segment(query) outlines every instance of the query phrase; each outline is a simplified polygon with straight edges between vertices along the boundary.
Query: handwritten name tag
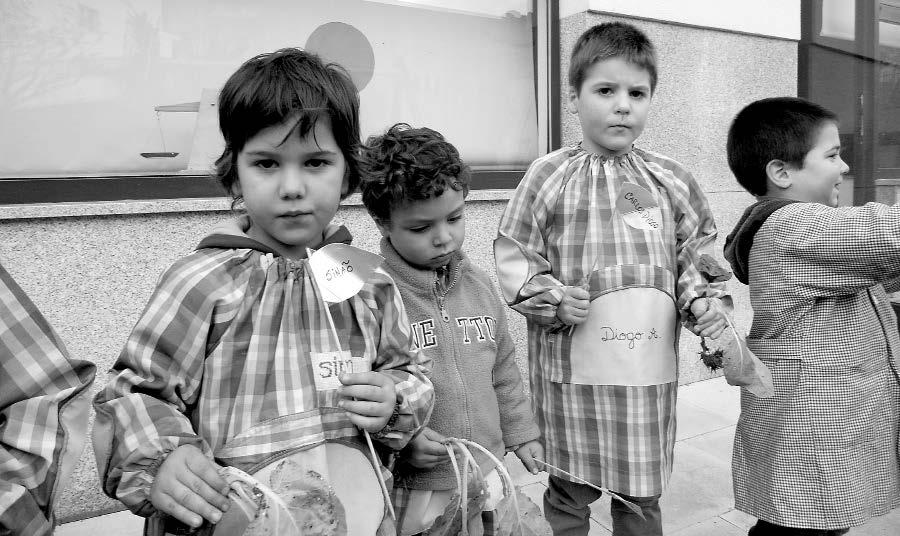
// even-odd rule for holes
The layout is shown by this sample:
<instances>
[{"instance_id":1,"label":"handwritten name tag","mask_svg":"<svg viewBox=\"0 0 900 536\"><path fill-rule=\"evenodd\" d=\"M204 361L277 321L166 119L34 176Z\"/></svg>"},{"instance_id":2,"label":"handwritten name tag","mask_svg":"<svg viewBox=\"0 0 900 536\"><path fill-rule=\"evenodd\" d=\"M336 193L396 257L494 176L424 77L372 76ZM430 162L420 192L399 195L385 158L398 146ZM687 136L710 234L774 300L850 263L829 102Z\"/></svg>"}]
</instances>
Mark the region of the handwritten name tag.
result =
<instances>
[{"instance_id":1,"label":"handwritten name tag","mask_svg":"<svg viewBox=\"0 0 900 536\"><path fill-rule=\"evenodd\" d=\"M652 287L630 287L603 294L591 301L589 314L585 322L576 327L570 341L569 353L571 377L569 383L592 385L651 385L668 383L676 379L675 327L677 323L677 313L672 297Z\"/></svg>"},{"instance_id":2,"label":"handwritten name tag","mask_svg":"<svg viewBox=\"0 0 900 536\"><path fill-rule=\"evenodd\" d=\"M337 389L341 384L338 378L345 373L367 372L371 370L371 365L368 358L362 357L353 357L349 351L334 351L332 352L311 352L310 354L317 391L323 391Z\"/></svg>"},{"instance_id":3,"label":"handwritten name tag","mask_svg":"<svg viewBox=\"0 0 900 536\"><path fill-rule=\"evenodd\" d=\"M382 262L382 257L346 244L333 243L327 245L316 251L309 256L309 263L324 301L331 303L336 303L347 299L359 292L367 280Z\"/></svg>"},{"instance_id":4,"label":"handwritten name tag","mask_svg":"<svg viewBox=\"0 0 900 536\"><path fill-rule=\"evenodd\" d=\"M650 328L645 331L633 331L621 330L614 327L606 326L601 326L601 332L600 341L609 343L620 342L624 342L628 350L634 350L636 346L636 341L649 341L661 338L656 328Z\"/></svg>"},{"instance_id":5,"label":"handwritten name tag","mask_svg":"<svg viewBox=\"0 0 900 536\"><path fill-rule=\"evenodd\" d=\"M616 202L616 208L621 214L626 224L634 228L646 230L661 230L662 226L661 212L657 202L649 191L637 184L627 182L623 184Z\"/></svg>"}]
</instances>

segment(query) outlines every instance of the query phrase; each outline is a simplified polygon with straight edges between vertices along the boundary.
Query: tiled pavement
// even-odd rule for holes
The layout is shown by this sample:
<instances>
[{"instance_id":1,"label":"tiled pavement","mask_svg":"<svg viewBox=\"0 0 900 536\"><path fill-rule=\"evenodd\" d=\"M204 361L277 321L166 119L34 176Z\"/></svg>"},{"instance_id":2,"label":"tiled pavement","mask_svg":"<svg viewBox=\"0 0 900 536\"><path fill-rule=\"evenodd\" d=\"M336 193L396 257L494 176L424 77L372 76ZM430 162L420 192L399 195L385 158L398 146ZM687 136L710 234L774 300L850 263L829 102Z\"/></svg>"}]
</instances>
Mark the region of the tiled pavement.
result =
<instances>
[{"instance_id":1,"label":"tiled pavement","mask_svg":"<svg viewBox=\"0 0 900 536\"><path fill-rule=\"evenodd\" d=\"M670 485L661 501L665 535L670 536L743 536L755 520L734 509L730 473L732 441L739 410L739 389L727 385L721 377L684 386L679 389L677 440L674 471ZM60 525L55 533L59 536L95 536L100 529L107 534L141 534L142 520L126 511ZM529 475L513 455L509 455L507 461L514 479L538 506L546 486L546 474ZM900 536L900 509L850 531L849 536ZM610 535L609 499L604 497L592 506L591 536Z\"/></svg>"}]
</instances>

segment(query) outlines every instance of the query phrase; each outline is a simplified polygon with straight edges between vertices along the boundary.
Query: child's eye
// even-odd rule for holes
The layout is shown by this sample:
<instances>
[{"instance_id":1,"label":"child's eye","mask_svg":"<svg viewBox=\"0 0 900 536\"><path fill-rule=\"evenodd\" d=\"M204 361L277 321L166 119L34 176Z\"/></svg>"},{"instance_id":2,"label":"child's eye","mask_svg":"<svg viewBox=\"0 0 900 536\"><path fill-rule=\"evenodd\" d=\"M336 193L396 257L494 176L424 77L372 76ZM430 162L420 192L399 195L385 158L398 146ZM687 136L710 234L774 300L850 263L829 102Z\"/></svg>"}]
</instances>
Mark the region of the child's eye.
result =
<instances>
[{"instance_id":1,"label":"child's eye","mask_svg":"<svg viewBox=\"0 0 900 536\"><path fill-rule=\"evenodd\" d=\"M646 93L643 91L632 91L631 94L632 98L635 98L640 99L645 97Z\"/></svg>"},{"instance_id":2,"label":"child's eye","mask_svg":"<svg viewBox=\"0 0 900 536\"><path fill-rule=\"evenodd\" d=\"M409 231L413 233L420 234L425 232L428 228L428 226L424 226L420 227L410 228Z\"/></svg>"},{"instance_id":3,"label":"child's eye","mask_svg":"<svg viewBox=\"0 0 900 536\"><path fill-rule=\"evenodd\" d=\"M449 218L448 219L449 222L456 222L462 219L462 215L458 215L456 216L452 216Z\"/></svg>"},{"instance_id":4,"label":"child's eye","mask_svg":"<svg viewBox=\"0 0 900 536\"><path fill-rule=\"evenodd\" d=\"M307 167L317 168L325 166L330 163L328 160L315 158L317 159L311 159L306 162Z\"/></svg>"},{"instance_id":5,"label":"child's eye","mask_svg":"<svg viewBox=\"0 0 900 536\"><path fill-rule=\"evenodd\" d=\"M606 87L602 87L597 89L597 93L606 96L613 94L613 92L612 88Z\"/></svg>"},{"instance_id":6,"label":"child's eye","mask_svg":"<svg viewBox=\"0 0 900 536\"><path fill-rule=\"evenodd\" d=\"M252 166L259 167L265 169L271 169L275 168L278 164L275 160L269 159L262 159L254 162Z\"/></svg>"}]
</instances>

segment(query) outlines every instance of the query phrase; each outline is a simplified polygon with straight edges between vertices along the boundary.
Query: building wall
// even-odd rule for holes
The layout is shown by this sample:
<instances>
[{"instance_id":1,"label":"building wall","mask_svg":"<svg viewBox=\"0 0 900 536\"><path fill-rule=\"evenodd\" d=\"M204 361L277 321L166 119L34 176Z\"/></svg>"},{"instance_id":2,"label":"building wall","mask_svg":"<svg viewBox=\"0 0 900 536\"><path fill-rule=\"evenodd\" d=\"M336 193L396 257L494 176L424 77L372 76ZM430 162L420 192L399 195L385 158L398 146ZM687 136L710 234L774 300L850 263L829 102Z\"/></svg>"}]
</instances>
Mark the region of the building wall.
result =
<instances>
[{"instance_id":1,"label":"building wall","mask_svg":"<svg viewBox=\"0 0 900 536\"><path fill-rule=\"evenodd\" d=\"M0 211L0 260L57 330L73 356L95 362L99 366L95 392L106 383L105 371L111 366L151 292L157 276L177 258L190 251L209 228L231 217L223 203L212 210L98 215L78 215L76 210L66 217L12 217L9 210ZM708 196L720 229L720 243L752 198L739 189L728 171L724 154L725 137L730 118L746 103L765 96L796 94L797 43L788 40L583 11L566 16L561 22L563 93L569 52L577 36L591 25L608 20L626 20L643 29L658 46L660 79L648 126L638 144L678 159L695 174ZM65 520L120 508L120 504L105 497L100 490L92 449L87 447L71 483L58 502L58 515ZM488 197L474 192L468 210L468 235L466 249L473 261L493 275L491 243L508 193ZM376 250L379 236L362 207L352 203L342 208L337 216L355 232L357 246ZM711 376L695 359L699 347L695 337L682 337L680 373L684 384ZM509 317L521 367L525 357L525 330L521 317L511 311ZM750 325L745 288L735 283L732 288L738 305L735 316L740 327ZM563 110L564 141L568 144L580 140L579 124Z\"/></svg>"}]
</instances>

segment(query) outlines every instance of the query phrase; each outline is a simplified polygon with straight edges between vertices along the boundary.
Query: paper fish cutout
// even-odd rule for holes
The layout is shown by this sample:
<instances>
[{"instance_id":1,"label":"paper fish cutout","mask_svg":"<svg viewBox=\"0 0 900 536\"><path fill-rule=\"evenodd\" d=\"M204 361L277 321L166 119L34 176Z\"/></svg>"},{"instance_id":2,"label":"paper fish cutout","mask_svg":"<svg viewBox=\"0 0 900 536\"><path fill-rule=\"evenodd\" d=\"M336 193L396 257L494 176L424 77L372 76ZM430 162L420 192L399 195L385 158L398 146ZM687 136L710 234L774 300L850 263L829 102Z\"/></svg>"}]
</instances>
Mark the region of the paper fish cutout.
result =
<instances>
[{"instance_id":1,"label":"paper fish cutout","mask_svg":"<svg viewBox=\"0 0 900 536\"><path fill-rule=\"evenodd\" d=\"M357 294L374 271L379 267L383 260L380 256L346 244L332 243L321 248L309 255L309 265L325 302L336 303L343 301Z\"/></svg>"},{"instance_id":2,"label":"paper fish cutout","mask_svg":"<svg viewBox=\"0 0 900 536\"><path fill-rule=\"evenodd\" d=\"M626 224L636 229L662 231L662 216L657 202L649 191L637 184L626 182L621 187L615 206L622 216Z\"/></svg>"}]
</instances>

